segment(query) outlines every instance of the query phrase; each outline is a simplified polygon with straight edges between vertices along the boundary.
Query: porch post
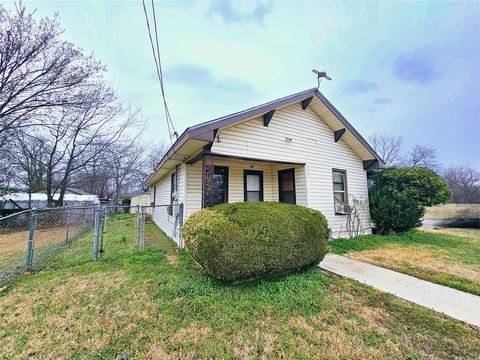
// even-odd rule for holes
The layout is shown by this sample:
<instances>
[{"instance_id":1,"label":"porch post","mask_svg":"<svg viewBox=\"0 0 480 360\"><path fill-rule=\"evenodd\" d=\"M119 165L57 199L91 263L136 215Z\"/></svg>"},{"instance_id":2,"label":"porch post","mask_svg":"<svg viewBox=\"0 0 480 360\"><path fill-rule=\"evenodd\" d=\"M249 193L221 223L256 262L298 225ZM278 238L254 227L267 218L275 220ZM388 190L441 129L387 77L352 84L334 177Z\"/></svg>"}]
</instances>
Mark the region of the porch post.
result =
<instances>
[{"instance_id":1,"label":"porch post","mask_svg":"<svg viewBox=\"0 0 480 360\"><path fill-rule=\"evenodd\" d=\"M202 208L210 207L212 205L213 195L213 183L214 171L213 156L209 154L203 154L202 161Z\"/></svg>"}]
</instances>

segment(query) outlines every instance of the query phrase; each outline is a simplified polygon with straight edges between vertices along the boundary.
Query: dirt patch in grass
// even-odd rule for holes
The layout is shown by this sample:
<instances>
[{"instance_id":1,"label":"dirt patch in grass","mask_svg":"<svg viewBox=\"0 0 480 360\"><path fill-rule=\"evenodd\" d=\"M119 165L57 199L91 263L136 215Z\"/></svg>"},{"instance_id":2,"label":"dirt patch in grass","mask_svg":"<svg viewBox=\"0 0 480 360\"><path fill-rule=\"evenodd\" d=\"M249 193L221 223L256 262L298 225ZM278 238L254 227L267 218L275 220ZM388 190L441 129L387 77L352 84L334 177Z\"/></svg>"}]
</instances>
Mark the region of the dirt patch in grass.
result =
<instances>
[{"instance_id":1,"label":"dirt patch in grass","mask_svg":"<svg viewBox=\"0 0 480 360\"><path fill-rule=\"evenodd\" d=\"M175 344L176 343L191 342L197 344L202 342L209 338L212 334L212 329L208 325L199 323L194 320L188 327L179 329L170 339L171 342Z\"/></svg>"},{"instance_id":2,"label":"dirt patch in grass","mask_svg":"<svg viewBox=\"0 0 480 360\"><path fill-rule=\"evenodd\" d=\"M381 248L361 251L362 252L350 252L346 254L348 257L388 268L395 269L406 264L411 267L429 270L457 276L475 281L480 283L480 265L458 263L437 254L428 247L415 246L409 247L393 244L388 244Z\"/></svg>"},{"instance_id":3,"label":"dirt patch in grass","mask_svg":"<svg viewBox=\"0 0 480 360\"><path fill-rule=\"evenodd\" d=\"M167 260L169 264L173 265L177 265L178 263L178 259L177 252L169 251L171 252L168 252L166 256L167 256Z\"/></svg>"},{"instance_id":4,"label":"dirt patch in grass","mask_svg":"<svg viewBox=\"0 0 480 360\"><path fill-rule=\"evenodd\" d=\"M476 229L470 228L472 229L462 228L456 228L434 227L422 227L418 229L424 232L436 234L441 234L453 236L458 236L473 239L480 240L480 229Z\"/></svg>"},{"instance_id":5,"label":"dirt patch in grass","mask_svg":"<svg viewBox=\"0 0 480 360\"><path fill-rule=\"evenodd\" d=\"M27 251L29 235L29 230L24 231L5 233L0 233L0 261L5 258L7 258L12 255ZM67 232L66 231L66 227L51 227L53 228L39 229L35 231L35 248L39 248L43 246L54 244L65 241ZM82 226L76 225L71 225L69 228L69 238L80 232Z\"/></svg>"}]
</instances>

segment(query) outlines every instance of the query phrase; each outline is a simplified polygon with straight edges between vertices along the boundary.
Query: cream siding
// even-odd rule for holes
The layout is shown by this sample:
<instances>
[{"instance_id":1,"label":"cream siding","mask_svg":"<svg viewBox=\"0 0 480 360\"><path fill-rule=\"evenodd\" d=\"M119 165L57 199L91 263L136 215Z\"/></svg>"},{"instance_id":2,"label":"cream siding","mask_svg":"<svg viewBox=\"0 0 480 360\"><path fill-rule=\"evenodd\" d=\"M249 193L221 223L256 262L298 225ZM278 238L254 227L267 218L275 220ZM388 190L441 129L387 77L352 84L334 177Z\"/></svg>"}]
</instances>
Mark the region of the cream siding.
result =
<instances>
[{"instance_id":1,"label":"cream siding","mask_svg":"<svg viewBox=\"0 0 480 360\"><path fill-rule=\"evenodd\" d=\"M310 107L302 111L300 104L294 104L276 111L268 127L263 126L263 122L261 117L250 120L219 131L219 141L214 142L212 149L213 153L254 158L259 158L286 162L305 163L306 165L300 169L296 169L297 204L305 205L321 211L327 218L334 237L344 236L341 231L345 229L345 216L335 215L332 178L332 168L346 170L348 191L349 196L362 200L368 199L366 173L363 168L363 161L341 140L335 144L333 137L333 131ZM243 201L243 184L233 184L232 199L239 199L238 194L241 190ZM367 210L362 219L362 226L370 233L370 218ZM265 200L278 200L278 186L272 186L272 196L265 195ZM199 170L196 178L200 186L197 190L201 191L201 164L195 164ZM278 163L272 171L272 182L277 182L276 173L279 168ZM189 207L189 214L200 207ZM308 187L305 181L308 177Z\"/></svg>"},{"instance_id":2,"label":"cream siding","mask_svg":"<svg viewBox=\"0 0 480 360\"><path fill-rule=\"evenodd\" d=\"M136 213L137 211L137 206L146 206L150 205L150 202L151 196L148 192L143 194L134 196L131 198L130 211L132 213ZM147 212L151 214L151 208L147 208Z\"/></svg>"},{"instance_id":3,"label":"cream siding","mask_svg":"<svg viewBox=\"0 0 480 360\"><path fill-rule=\"evenodd\" d=\"M174 239L175 242L182 247L182 243L180 227L180 219L177 219L177 225L175 230L175 216L171 216L168 214L167 207L170 203L171 181L171 175L174 169L156 183L150 187L150 194L153 201L154 188L156 185L156 190L155 207L152 212L152 219L157 226L164 231L166 235ZM178 203L184 202L185 198L185 164L178 165L177 174L177 191Z\"/></svg>"},{"instance_id":4,"label":"cream siding","mask_svg":"<svg viewBox=\"0 0 480 360\"><path fill-rule=\"evenodd\" d=\"M307 206L306 195L305 172L303 165L289 164L277 164L262 162L215 158L214 165L228 167L229 171L228 182L228 202L244 202L244 170L255 170L263 172L264 201L278 201L278 170L284 169L295 168L295 181L297 197L297 204ZM187 197L185 215L186 219L193 213L201 208L201 197L202 190L201 179L202 163L200 161L192 165L187 165L188 178L187 191Z\"/></svg>"}]
</instances>

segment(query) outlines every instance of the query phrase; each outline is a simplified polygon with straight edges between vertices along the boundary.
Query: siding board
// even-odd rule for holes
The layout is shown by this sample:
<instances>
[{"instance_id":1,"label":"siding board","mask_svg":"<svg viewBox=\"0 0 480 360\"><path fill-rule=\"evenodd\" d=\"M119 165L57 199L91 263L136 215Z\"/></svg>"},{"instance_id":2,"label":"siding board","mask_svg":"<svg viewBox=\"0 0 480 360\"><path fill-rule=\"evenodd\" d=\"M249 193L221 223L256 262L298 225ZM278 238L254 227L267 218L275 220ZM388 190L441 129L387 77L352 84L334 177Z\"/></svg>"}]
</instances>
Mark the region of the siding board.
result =
<instances>
[{"instance_id":1,"label":"siding board","mask_svg":"<svg viewBox=\"0 0 480 360\"><path fill-rule=\"evenodd\" d=\"M174 217L169 215L166 206L157 206L152 211L152 219L157 226L168 236L174 239L174 240L179 246L181 243L181 235L177 226L177 232L174 231L175 221ZM153 200L153 187L157 186L155 204L158 205L166 205L170 204L171 178L172 171L161 179L150 188L151 196ZM178 165L177 194L179 203L185 202L185 164Z\"/></svg>"}]
</instances>

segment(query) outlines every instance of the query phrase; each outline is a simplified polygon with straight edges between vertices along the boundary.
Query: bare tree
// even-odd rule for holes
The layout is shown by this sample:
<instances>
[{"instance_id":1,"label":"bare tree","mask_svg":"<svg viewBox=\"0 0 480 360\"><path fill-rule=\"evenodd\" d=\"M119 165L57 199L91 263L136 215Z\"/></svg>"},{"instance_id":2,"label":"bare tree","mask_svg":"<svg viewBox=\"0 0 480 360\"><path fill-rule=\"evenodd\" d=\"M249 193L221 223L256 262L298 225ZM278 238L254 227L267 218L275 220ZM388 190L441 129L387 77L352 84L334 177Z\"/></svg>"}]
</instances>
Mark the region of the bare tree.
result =
<instances>
[{"instance_id":1,"label":"bare tree","mask_svg":"<svg viewBox=\"0 0 480 360\"><path fill-rule=\"evenodd\" d=\"M114 90L104 81L105 68L91 56L85 56L81 49L60 38L62 32L56 19L35 19L20 2L13 12L5 10L0 4L0 154L0 171L15 168L16 182L29 192L46 191L49 206L62 206L67 187L74 185L87 186L90 191L102 195L118 197L123 188L127 187L145 162L145 151L132 146L133 142L139 135L145 123L138 121L138 111L133 111L118 100ZM11 177L1 176L2 186L11 181Z\"/></svg>"},{"instance_id":2,"label":"bare tree","mask_svg":"<svg viewBox=\"0 0 480 360\"><path fill-rule=\"evenodd\" d=\"M47 163L46 190L49 205L61 206L66 191L74 174L82 170L99 156L106 151L124 136L127 130L134 128L137 124L136 112L132 112L116 102L114 94L111 90L103 87L95 91L96 95L80 109L72 109L63 110L58 122L50 128L49 145L50 150L49 159ZM52 199L57 190L59 195L57 201Z\"/></svg>"},{"instance_id":3,"label":"bare tree","mask_svg":"<svg viewBox=\"0 0 480 360\"><path fill-rule=\"evenodd\" d=\"M145 172L144 166L144 149L133 144L127 144L126 146L118 145L110 148L111 156L112 160L111 164L112 174L112 179L114 183L115 193L114 199L117 204L120 201L121 195L129 190L137 189L142 186Z\"/></svg>"},{"instance_id":4,"label":"bare tree","mask_svg":"<svg viewBox=\"0 0 480 360\"><path fill-rule=\"evenodd\" d=\"M110 164L111 160L108 151L99 152L97 148L102 146L99 144L95 144L88 148L83 157L87 159L91 157L92 161L81 161L87 164L75 174L72 175L70 185L87 192L91 194L95 194L102 198L108 198L112 197L115 191L111 181L111 169ZM97 155L92 157L92 154L96 154Z\"/></svg>"},{"instance_id":5,"label":"bare tree","mask_svg":"<svg viewBox=\"0 0 480 360\"><path fill-rule=\"evenodd\" d=\"M446 181L452 192L452 197L450 201L454 203L480 203L480 172L467 165L460 166L452 166L446 169L443 174Z\"/></svg>"},{"instance_id":6,"label":"bare tree","mask_svg":"<svg viewBox=\"0 0 480 360\"><path fill-rule=\"evenodd\" d=\"M437 161L437 152L432 146L428 145L419 145L417 144L407 153L403 161L402 165L406 166L425 167L435 170L439 169L440 165Z\"/></svg>"},{"instance_id":7,"label":"bare tree","mask_svg":"<svg viewBox=\"0 0 480 360\"><path fill-rule=\"evenodd\" d=\"M8 11L0 5L0 149L4 146L11 133L35 124L47 125L50 121L51 112L56 108L74 107L81 106L85 98L82 94L99 78L104 71L104 67L91 56L87 57L71 43L60 39L61 31L55 15L53 19L43 18L38 20L33 17L33 13L27 13L23 4L19 3L13 12Z\"/></svg>"},{"instance_id":8,"label":"bare tree","mask_svg":"<svg viewBox=\"0 0 480 360\"><path fill-rule=\"evenodd\" d=\"M168 148L164 141L151 144L148 146L149 150L147 156L147 163L148 167L146 175L148 176L150 172L154 171L167 151L168 151Z\"/></svg>"},{"instance_id":9,"label":"bare tree","mask_svg":"<svg viewBox=\"0 0 480 360\"><path fill-rule=\"evenodd\" d=\"M401 153L403 142L403 138L399 136L393 136L385 134L374 134L368 137L370 143L379 156L384 160L386 167L397 166L401 164Z\"/></svg>"},{"instance_id":10,"label":"bare tree","mask_svg":"<svg viewBox=\"0 0 480 360\"><path fill-rule=\"evenodd\" d=\"M46 172L45 163L47 152L47 148L45 139L41 137L34 137L22 132L17 132L14 146L10 147L11 159L10 165L16 170L16 183L24 187L29 195L29 206L31 199L31 194L45 190L45 178Z\"/></svg>"},{"instance_id":11,"label":"bare tree","mask_svg":"<svg viewBox=\"0 0 480 360\"><path fill-rule=\"evenodd\" d=\"M0 148L0 196L10 192L14 189L16 184L15 179L18 173L13 165L14 156L8 149L4 149Z\"/></svg>"}]
</instances>

